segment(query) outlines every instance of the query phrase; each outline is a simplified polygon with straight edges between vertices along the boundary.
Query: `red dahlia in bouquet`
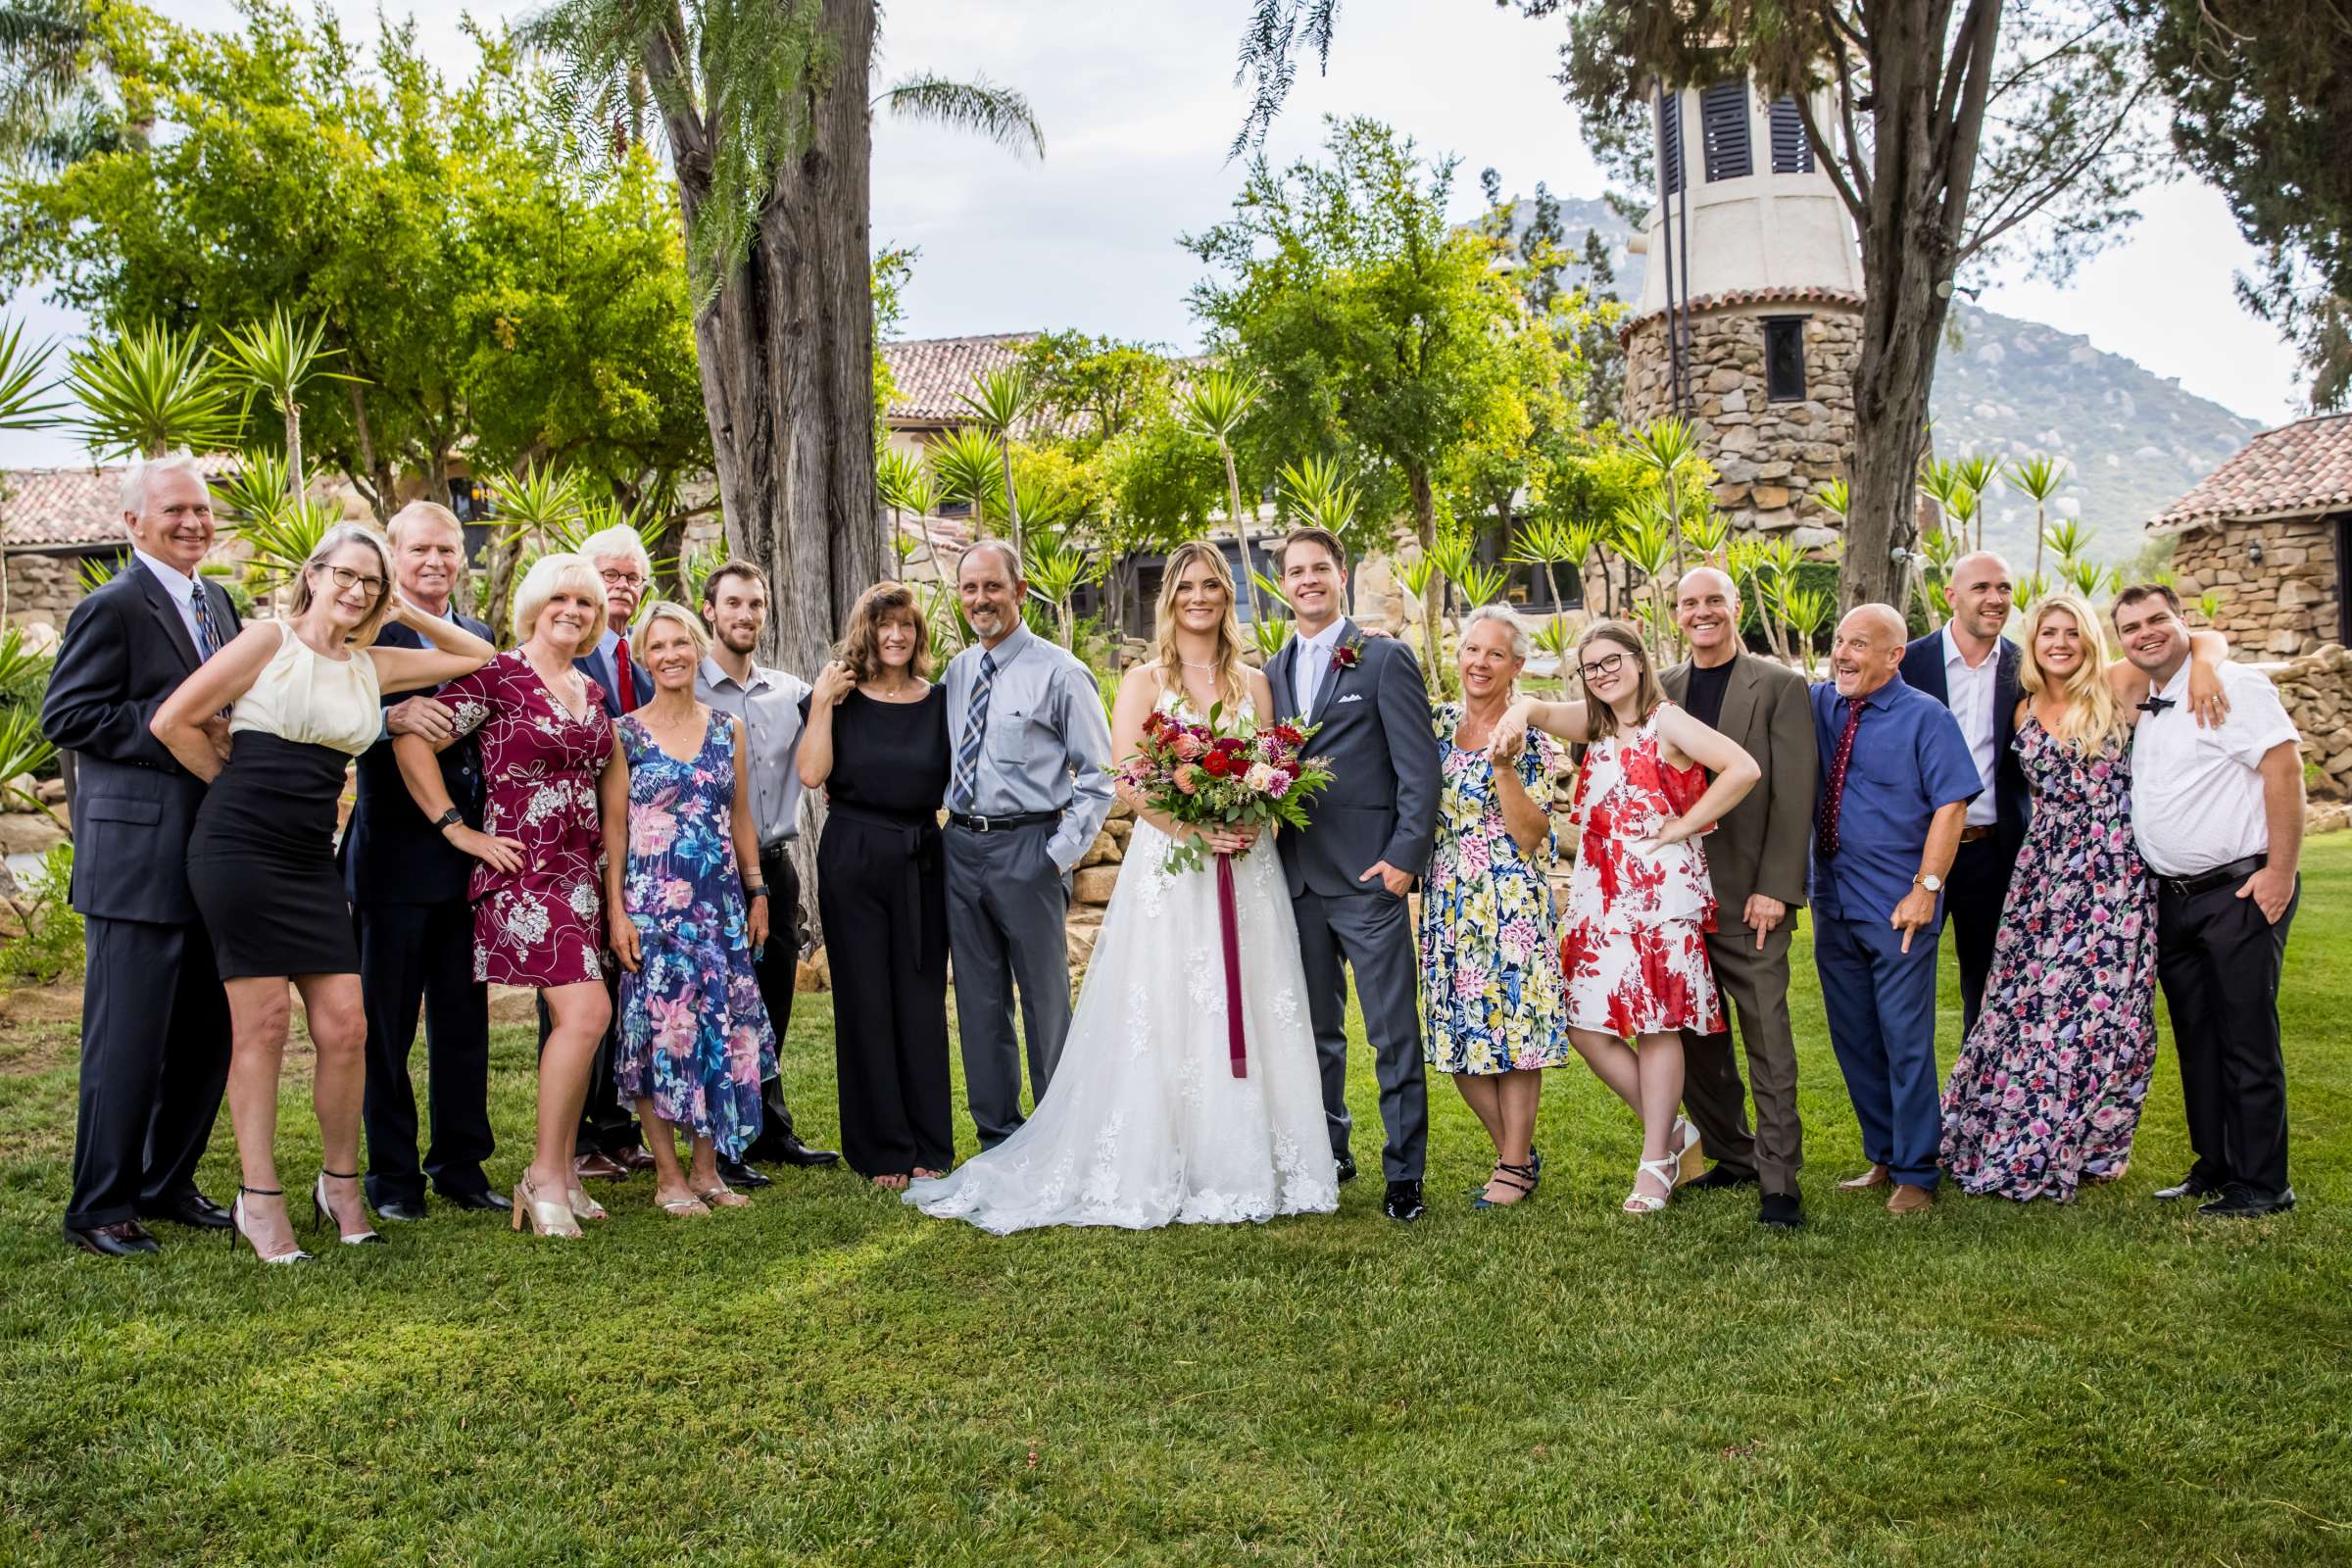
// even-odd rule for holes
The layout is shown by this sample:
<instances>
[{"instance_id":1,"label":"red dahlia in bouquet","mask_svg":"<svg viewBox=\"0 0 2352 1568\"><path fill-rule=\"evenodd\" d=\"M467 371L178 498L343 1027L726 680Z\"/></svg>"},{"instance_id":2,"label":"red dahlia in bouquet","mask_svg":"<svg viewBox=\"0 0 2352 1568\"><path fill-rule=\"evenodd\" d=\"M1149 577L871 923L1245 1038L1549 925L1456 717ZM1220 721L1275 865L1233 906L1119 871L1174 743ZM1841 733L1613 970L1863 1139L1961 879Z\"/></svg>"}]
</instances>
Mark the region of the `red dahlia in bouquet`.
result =
<instances>
[{"instance_id":1,"label":"red dahlia in bouquet","mask_svg":"<svg viewBox=\"0 0 2352 1568\"><path fill-rule=\"evenodd\" d=\"M1112 770L1117 778L1135 789L1151 808L1189 827L1216 827L1242 823L1306 825L1305 801L1333 781L1325 760L1301 755L1317 727L1284 723L1260 725L1246 717L1230 728L1223 723L1223 704L1212 706L1206 724L1193 724L1156 710L1145 720L1138 752ZM1170 852L1166 862L1169 870L1200 869L1207 860L1198 842L1186 837Z\"/></svg>"}]
</instances>

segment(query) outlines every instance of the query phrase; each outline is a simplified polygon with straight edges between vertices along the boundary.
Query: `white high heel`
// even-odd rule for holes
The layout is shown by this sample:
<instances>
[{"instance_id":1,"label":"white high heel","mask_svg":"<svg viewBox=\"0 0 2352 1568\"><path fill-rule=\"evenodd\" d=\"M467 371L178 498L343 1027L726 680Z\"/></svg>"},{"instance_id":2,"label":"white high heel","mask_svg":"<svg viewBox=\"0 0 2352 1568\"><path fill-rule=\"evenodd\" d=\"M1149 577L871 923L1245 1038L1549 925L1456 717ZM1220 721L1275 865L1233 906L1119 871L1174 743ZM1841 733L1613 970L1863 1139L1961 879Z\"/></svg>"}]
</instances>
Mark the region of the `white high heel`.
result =
<instances>
[{"instance_id":1,"label":"white high heel","mask_svg":"<svg viewBox=\"0 0 2352 1568\"><path fill-rule=\"evenodd\" d=\"M253 1250L258 1260L266 1264L290 1264L313 1261L313 1255L302 1250L298 1244L289 1251L264 1256L242 1225L242 1197L250 1194L256 1196L283 1196L282 1190L266 1190L252 1189L240 1186L230 1207L231 1226L229 1236L232 1252L239 1238L243 1238Z\"/></svg>"},{"instance_id":2,"label":"white high heel","mask_svg":"<svg viewBox=\"0 0 2352 1568\"><path fill-rule=\"evenodd\" d=\"M312 1192L316 1222L319 1224L331 1224L336 1230L340 1243L346 1246L388 1245L383 1237L371 1228L355 1234L343 1233L328 1201L324 1184L330 1173L340 1179L357 1179L356 1174L332 1173L325 1171L322 1167Z\"/></svg>"},{"instance_id":3,"label":"white high heel","mask_svg":"<svg viewBox=\"0 0 2352 1568\"><path fill-rule=\"evenodd\" d=\"M1665 1196L1646 1194L1638 1189L1628 1195L1621 1208L1628 1213L1653 1213L1667 1206L1671 1193L1678 1181L1679 1154L1670 1154L1655 1160L1639 1160L1637 1182L1641 1175L1648 1175L1662 1184L1666 1190Z\"/></svg>"}]
</instances>

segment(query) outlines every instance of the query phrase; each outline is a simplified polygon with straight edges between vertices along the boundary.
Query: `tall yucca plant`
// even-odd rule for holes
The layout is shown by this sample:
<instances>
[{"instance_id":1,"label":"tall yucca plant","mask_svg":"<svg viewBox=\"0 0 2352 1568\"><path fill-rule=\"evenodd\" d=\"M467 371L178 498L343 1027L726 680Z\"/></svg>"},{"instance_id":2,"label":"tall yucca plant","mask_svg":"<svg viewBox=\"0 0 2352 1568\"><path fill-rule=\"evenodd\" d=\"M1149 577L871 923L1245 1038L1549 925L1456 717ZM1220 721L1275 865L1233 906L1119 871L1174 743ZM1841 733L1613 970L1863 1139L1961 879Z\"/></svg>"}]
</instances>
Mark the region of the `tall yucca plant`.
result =
<instances>
[{"instance_id":1,"label":"tall yucca plant","mask_svg":"<svg viewBox=\"0 0 2352 1568\"><path fill-rule=\"evenodd\" d=\"M1659 590L1661 577L1674 563L1675 544L1671 518L1665 507L1654 498L1646 498L1618 512L1613 542L1618 554L1646 579L1644 622L1650 633L1650 648L1653 663L1663 665L1666 640L1661 614L1665 596Z\"/></svg>"},{"instance_id":2,"label":"tall yucca plant","mask_svg":"<svg viewBox=\"0 0 2352 1568\"><path fill-rule=\"evenodd\" d=\"M244 401L214 356L194 335L151 326L130 329L71 355L65 386L83 408L79 425L92 452L101 457L158 458L175 449L212 453L232 447L243 422Z\"/></svg>"},{"instance_id":3,"label":"tall yucca plant","mask_svg":"<svg viewBox=\"0 0 2352 1568\"><path fill-rule=\"evenodd\" d=\"M27 348L21 323L10 323L0 331L0 429L28 430L47 427L59 422L55 415L65 405L39 401L50 388L43 378L55 345L45 342ZM0 625L5 625L8 609L6 571L0 568ZM5 544L5 495L0 495L0 547Z\"/></svg>"},{"instance_id":4,"label":"tall yucca plant","mask_svg":"<svg viewBox=\"0 0 2352 1568\"><path fill-rule=\"evenodd\" d=\"M1398 580L1423 607L1422 625L1427 674L1433 690L1443 681L1437 603L1444 586L1438 561L1432 553L1423 552L1397 562L1396 569Z\"/></svg>"},{"instance_id":5,"label":"tall yucca plant","mask_svg":"<svg viewBox=\"0 0 2352 1568\"><path fill-rule=\"evenodd\" d=\"M1564 612L1564 606L1556 584L1555 569L1561 564L1575 564L1581 570L1583 556L1578 552L1575 525L1555 517L1543 517L1518 525L1512 548L1505 558L1512 563L1536 567L1546 588L1555 619Z\"/></svg>"},{"instance_id":6,"label":"tall yucca plant","mask_svg":"<svg viewBox=\"0 0 2352 1568\"><path fill-rule=\"evenodd\" d=\"M306 487L299 400L302 387L316 375L348 382L357 378L318 368L320 362L341 352L323 348L324 318L306 324L279 306L265 319L222 331L221 357L230 372L252 384L279 412L285 428L285 468L291 492L299 495Z\"/></svg>"},{"instance_id":7,"label":"tall yucca plant","mask_svg":"<svg viewBox=\"0 0 2352 1568\"><path fill-rule=\"evenodd\" d=\"M1972 549L1984 549L1984 514L1983 498L1988 486L2000 475L2001 469L1998 458L1987 454L1969 454L1955 461L1951 468L1957 488L1965 488L1970 494L1969 519L1975 524L1969 534Z\"/></svg>"},{"instance_id":8,"label":"tall yucca plant","mask_svg":"<svg viewBox=\"0 0 2352 1568\"><path fill-rule=\"evenodd\" d=\"M574 523L583 506L575 474L552 465L527 466L515 473L493 477L489 485L494 503L493 531L485 610L495 639L509 634L514 584L526 555L547 548L549 542Z\"/></svg>"},{"instance_id":9,"label":"tall yucca plant","mask_svg":"<svg viewBox=\"0 0 2352 1568\"><path fill-rule=\"evenodd\" d=\"M1233 443L1239 429L1262 399L1262 385L1251 371L1221 366L1203 372L1187 386L1179 403L1180 416L1187 425L1215 444L1223 463L1228 492L1228 515L1238 534L1244 565L1254 573L1255 560L1252 544L1254 507L1245 512ZM1249 587L1253 620L1262 613L1254 581Z\"/></svg>"},{"instance_id":10,"label":"tall yucca plant","mask_svg":"<svg viewBox=\"0 0 2352 1568\"><path fill-rule=\"evenodd\" d=\"M1059 642L1066 650L1074 643L1073 597L1078 586L1092 579L1096 567L1089 552L1065 541L1042 536L1025 562L1024 574L1032 592L1051 604L1055 613Z\"/></svg>"},{"instance_id":11,"label":"tall yucca plant","mask_svg":"<svg viewBox=\"0 0 2352 1568\"><path fill-rule=\"evenodd\" d=\"M972 393L963 394L959 400L979 427L995 437L1001 466L1009 538L1017 555L1024 549L1020 501L1013 480L1010 449L1016 427L1031 414L1036 402L1035 384L1026 368L1017 364L979 375Z\"/></svg>"},{"instance_id":12,"label":"tall yucca plant","mask_svg":"<svg viewBox=\"0 0 2352 1568\"><path fill-rule=\"evenodd\" d=\"M1678 581L1684 570L1684 525L1682 496L1684 475L1701 460L1700 448L1694 428L1680 417L1671 416L1653 421L1634 432L1628 447L1634 457L1656 475L1663 490L1664 520L1670 542L1670 560Z\"/></svg>"},{"instance_id":13,"label":"tall yucca plant","mask_svg":"<svg viewBox=\"0 0 2352 1568\"><path fill-rule=\"evenodd\" d=\"M986 531L987 513L1004 499L1003 445L983 430L967 426L954 430L934 444L930 452L931 466L945 499L964 502L970 507L971 528L975 538Z\"/></svg>"},{"instance_id":14,"label":"tall yucca plant","mask_svg":"<svg viewBox=\"0 0 2352 1568\"><path fill-rule=\"evenodd\" d=\"M2010 464L2005 476L2010 488L2032 500L2035 507L2035 553L2032 574L2038 578L2042 573L2048 503L2067 476L2067 466L2050 455L2038 455Z\"/></svg>"},{"instance_id":15,"label":"tall yucca plant","mask_svg":"<svg viewBox=\"0 0 2352 1568\"><path fill-rule=\"evenodd\" d=\"M912 453L896 448L886 450L877 457L876 473L877 490L889 514L889 529L886 540L895 562L894 575L903 579L911 552L900 514L907 514L921 520L936 506L936 487L921 459Z\"/></svg>"}]
</instances>

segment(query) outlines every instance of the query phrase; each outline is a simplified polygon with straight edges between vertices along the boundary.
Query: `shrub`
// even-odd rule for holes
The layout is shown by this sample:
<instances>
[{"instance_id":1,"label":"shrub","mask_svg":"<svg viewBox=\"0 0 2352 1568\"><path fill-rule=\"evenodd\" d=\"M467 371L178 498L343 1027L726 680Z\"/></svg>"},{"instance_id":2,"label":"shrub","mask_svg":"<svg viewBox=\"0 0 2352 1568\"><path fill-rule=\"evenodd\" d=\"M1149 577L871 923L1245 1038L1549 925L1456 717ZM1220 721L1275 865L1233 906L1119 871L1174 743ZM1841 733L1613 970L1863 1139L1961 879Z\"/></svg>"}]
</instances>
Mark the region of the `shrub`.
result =
<instances>
[{"instance_id":1,"label":"shrub","mask_svg":"<svg viewBox=\"0 0 2352 1568\"><path fill-rule=\"evenodd\" d=\"M47 985L80 972L84 960L83 922L69 901L74 846L67 841L51 847L38 870L21 882L19 895L8 902L21 932L0 945L0 984Z\"/></svg>"}]
</instances>

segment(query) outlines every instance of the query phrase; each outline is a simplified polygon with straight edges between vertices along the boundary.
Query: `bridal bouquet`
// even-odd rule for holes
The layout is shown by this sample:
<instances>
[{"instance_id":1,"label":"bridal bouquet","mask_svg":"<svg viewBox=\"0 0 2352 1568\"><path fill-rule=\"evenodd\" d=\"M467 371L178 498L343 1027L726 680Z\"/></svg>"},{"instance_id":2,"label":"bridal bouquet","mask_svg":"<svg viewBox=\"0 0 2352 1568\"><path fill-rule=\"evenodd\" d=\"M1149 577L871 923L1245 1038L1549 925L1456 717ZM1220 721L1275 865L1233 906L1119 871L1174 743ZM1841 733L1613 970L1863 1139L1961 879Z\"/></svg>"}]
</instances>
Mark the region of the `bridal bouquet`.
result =
<instances>
[{"instance_id":1,"label":"bridal bouquet","mask_svg":"<svg viewBox=\"0 0 2352 1568\"><path fill-rule=\"evenodd\" d=\"M1331 783L1333 775L1322 760L1301 755L1316 727L1283 723L1260 725L1247 718L1231 729L1222 725L1223 704L1212 706L1205 724L1191 724L1157 710L1146 719L1138 752L1113 769L1114 775L1137 791L1151 808L1189 827L1208 828L1248 822L1265 825L1278 822L1304 829L1306 799ZM1205 862L1204 851L1189 837L1172 849L1165 863L1170 870L1200 869Z\"/></svg>"}]
</instances>

